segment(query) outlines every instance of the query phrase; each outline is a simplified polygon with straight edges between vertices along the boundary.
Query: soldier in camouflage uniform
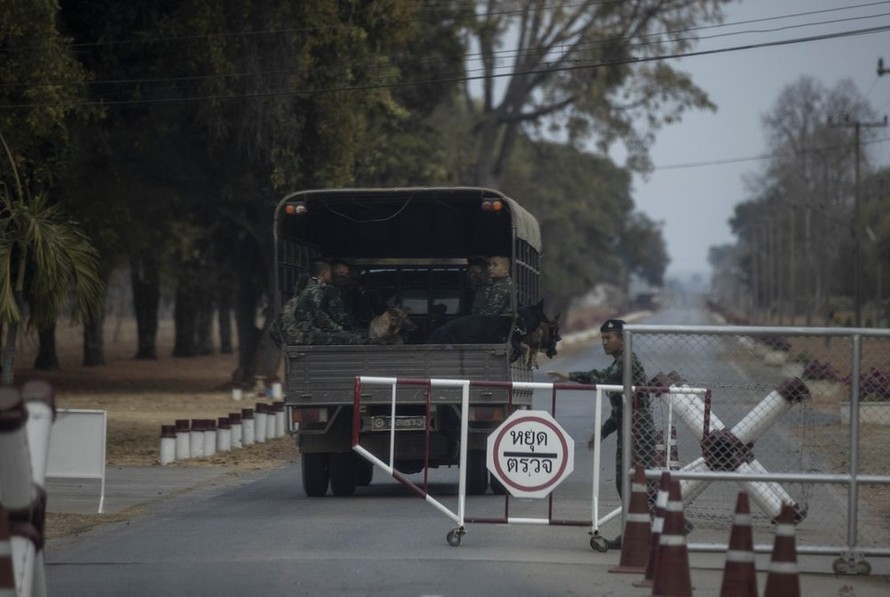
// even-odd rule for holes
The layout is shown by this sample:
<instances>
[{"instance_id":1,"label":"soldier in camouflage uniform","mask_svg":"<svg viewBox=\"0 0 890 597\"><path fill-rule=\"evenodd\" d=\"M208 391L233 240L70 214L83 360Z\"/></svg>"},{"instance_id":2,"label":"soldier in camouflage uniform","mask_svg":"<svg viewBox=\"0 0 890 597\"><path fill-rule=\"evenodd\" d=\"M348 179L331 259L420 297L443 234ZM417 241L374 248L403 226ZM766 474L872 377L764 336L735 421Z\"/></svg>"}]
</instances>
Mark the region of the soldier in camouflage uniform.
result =
<instances>
[{"instance_id":1,"label":"soldier in camouflage uniform","mask_svg":"<svg viewBox=\"0 0 890 597\"><path fill-rule=\"evenodd\" d=\"M488 271L489 283L486 288L484 304L477 309L476 300L474 298L473 314L484 315L512 315L511 299L513 284L510 274L510 258L501 256L493 256L488 258Z\"/></svg>"},{"instance_id":2,"label":"soldier in camouflage uniform","mask_svg":"<svg viewBox=\"0 0 890 597\"><path fill-rule=\"evenodd\" d=\"M469 308L464 308L461 314L470 315L478 315L487 302L487 295L489 284L487 268L487 261L484 257L478 256L468 258L467 273L468 286L467 293L464 304L469 305Z\"/></svg>"},{"instance_id":3,"label":"soldier in camouflage uniform","mask_svg":"<svg viewBox=\"0 0 890 597\"><path fill-rule=\"evenodd\" d=\"M571 381L587 384L624 385L624 343L622 331L625 321L618 319L609 319L601 325L601 336L604 352L614 358L611 365L599 370L567 372L551 371L547 373L553 381ZM632 447L632 460L634 465L641 464L647 468L652 468L655 458L655 431L649 401L649 393L641 392L636 395L636 408L632 422L632 435L634 439ZM601 431L602 440L616 431L616 484L619 496L622 496L622 484L626 470L623 464L623 439L622 426L623 392L607 392L611 408L610 417L602 424ZM647 381L645 370L637 355L632 353L632 385L637 386L646 386ZM612 548L621 548L621 536L607 544ZM654 508L654 498L657 492L650 486L650 509ZM588 443L588 448L593 449L593 436Z\"/></svg>"},{"instance_id":4,"label":"soldier in camouflage uniform","mask_svg":"<svg viewBox=\"0 0 890 597\"><path fill-rule=\"evenodd\" d=\"M347 327L352 320L346 309L339 291L331 282L331 268L329 262L316 258L311 265L312 275L305 289L297 296L288 301L283 311L283 325L287 342L293 344L361 344L362 336Z\"/></svg>"}]
</instances>

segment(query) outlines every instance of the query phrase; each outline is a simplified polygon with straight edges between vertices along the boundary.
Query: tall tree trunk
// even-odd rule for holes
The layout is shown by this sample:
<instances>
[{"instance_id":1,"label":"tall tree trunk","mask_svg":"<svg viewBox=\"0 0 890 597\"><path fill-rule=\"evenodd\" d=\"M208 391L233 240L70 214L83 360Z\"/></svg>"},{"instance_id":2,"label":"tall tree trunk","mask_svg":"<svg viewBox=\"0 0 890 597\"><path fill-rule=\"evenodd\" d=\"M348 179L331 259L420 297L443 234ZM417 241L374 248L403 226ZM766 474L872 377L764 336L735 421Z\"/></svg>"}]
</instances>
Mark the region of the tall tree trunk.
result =
<instances>
[{"instance_id":1,"label":"tall tree trunk","mask_svg":"<svg viewBox=\"0 0 890 597\"><path fill-rule=\"evenodd\" d=\"M38 331L39 346L38 347L38 353L35 359L34 369L42 371L54 371L60 368L56 349L55 324L47 328Z\"/></svg>"},{"instance_id":2,"label":"tall tree trunk","mask_svg":"<svg viewBox=\"0 0 890 597\"><path fill-rule=\"evenodd\" d=\"M96 317L90 318L85 321L83 327L84 332L83 345L83 365L88 367L91 366L99 366L105 364L104 351L104 331L105 311L101 310Z\"/></svg>"},{"instance_id":3,"label":"tall tree trunk","mask_svg":"<svg viewBox=\"0 0 890 597\"><path fill-rule=\"evenodd\" d=\"M195 322L195 339L197 355L212 355L214 351L213 344L213 319L214 309L212 291L208 285L202 285L199 291L197 316Z\"/></svg>"},{"instance_id":4,"label":"tall tree trunk","mask_svg":"<svg viewBox=\"0 0 890 597\"><path fill-rule=\"evenodd\" d=\"M160 298L160 267L156 256L148 254L137 256L131 260L131 276L134 308L137 325L138 345L135 359L157 359L156 345L158 328L158 314Z\"/></svg>"},{"instance_id":5,"label":"tall tree trunk","mask_svg":"<svg viewBox=\"0 0 890 597\"><path fill-rule=\"evenodd\" d=\"M231 303L231 296L228 289L221 289L218 294L218 322L220 346L220 352L223 354L232 354L233 352L231 313L232 308Z\"/></svg>"},{"instance_id":6,"label":"tall tree trunk","mask_svg":"<svg viewBox=\"0 0 890 597\"><path fill-rule=\"evenodd\" d=\"M198 298L189 282L181 280L179 286L176 290L176 303L173 308L173 322L176 327L175 340L173 344L173 357L193 357L199 353L195 344L195 322L198 312Z\"/></svg>"}]
</instances>

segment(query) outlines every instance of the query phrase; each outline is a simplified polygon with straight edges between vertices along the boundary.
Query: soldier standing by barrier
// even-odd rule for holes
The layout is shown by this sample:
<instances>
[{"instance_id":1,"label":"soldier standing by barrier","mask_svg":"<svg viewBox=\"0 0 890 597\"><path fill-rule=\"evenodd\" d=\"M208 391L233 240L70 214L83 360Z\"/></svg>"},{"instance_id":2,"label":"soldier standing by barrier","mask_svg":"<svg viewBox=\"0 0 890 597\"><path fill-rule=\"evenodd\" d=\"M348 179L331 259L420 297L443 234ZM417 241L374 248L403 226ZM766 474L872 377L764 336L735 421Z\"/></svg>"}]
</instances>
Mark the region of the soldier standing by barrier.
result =
<instances>
[{"instance_id":1,"label":"soldier standing by barrier","mask_svg":"<svg viewBox=\"0 0 890 597\"><path fill-rule=\"evenodd\" d=\"M623 328L625 321L618 319L608 319L600 328L603 348L605 353L613 357L613 363L606 368L598 370L568 372L550 371L546 374L554 381L570 381L588 384L624 385L624 349ZM649 405L649 394L640 391L636 395L636 409L632 424L632 432L634 440L632 447L632 466L640 464L651 469L655 454L655 429ZM622 465L623 452L622 423L623 397L621 392L608 392L611 409L611 414L603 424L601 430L602 440L617 431L616 452L616 483L618 494L622 497L622 484L628 468ZM632 385L637 386L645 386L647 381L645 370L637 355L632 353ZM621 548L621 535L613 541L607 542L610 548ZM587 446L593 450L593 436ZM653 496L654 492L650 491L650 510Z\"/></svg>"}]
</instances>

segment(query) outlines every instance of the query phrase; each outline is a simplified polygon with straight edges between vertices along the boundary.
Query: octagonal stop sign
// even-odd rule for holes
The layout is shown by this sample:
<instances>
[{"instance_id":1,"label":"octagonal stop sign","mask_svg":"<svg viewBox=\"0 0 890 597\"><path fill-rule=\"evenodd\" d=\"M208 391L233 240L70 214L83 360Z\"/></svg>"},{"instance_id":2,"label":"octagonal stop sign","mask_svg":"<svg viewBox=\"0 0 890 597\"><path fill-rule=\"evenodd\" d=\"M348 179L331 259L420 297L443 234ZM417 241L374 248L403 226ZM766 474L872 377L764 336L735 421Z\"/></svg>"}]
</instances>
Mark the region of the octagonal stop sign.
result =
<instances>
[{"instance_id":1,"label":"octagonal stop sign","mask_svg":"<svg viewBox=\"0 0 890 597\"><path fill-rule=\"evenodd\" d=\"M487 468L514 497L545 497L574 470L574 441L552 416L547 411L535 411L521 410L515 412L507 419L487 438Z\"/></svg>"}]
</instances>

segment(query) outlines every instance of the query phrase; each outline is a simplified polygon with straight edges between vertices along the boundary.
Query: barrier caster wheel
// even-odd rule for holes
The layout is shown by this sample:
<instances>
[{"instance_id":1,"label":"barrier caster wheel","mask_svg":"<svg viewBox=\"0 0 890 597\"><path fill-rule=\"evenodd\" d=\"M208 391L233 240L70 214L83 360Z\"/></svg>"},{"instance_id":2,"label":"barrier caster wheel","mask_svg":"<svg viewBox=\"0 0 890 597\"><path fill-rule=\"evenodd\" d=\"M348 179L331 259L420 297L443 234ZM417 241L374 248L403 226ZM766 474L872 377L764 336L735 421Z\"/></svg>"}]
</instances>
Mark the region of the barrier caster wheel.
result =
<instances>
[{"instance_id":1,"label":"barrier caster wheel","mask_svg":"<svg viewBox=\"0 0 890 597\"><path fill-rule=\"evenodd\" d=\"M835 574L858 575L870 575L871 569L869 562L862 560L849 560L843 557L840 557L835 560L832 567Z\"/></svg>"},{"instance_id":2,"label":"barrier caster wheel","mask_svg":"<svg viewBox=\"0 0 890 597\"><path fill-rule=\"evenodd\" d=\"M599 535L596 535L590 538L590 544L591 548L599 552L607 552L609 549L608 543L604 537Z\"/></svg>"},{"instance_id":3,"label":"barrier caster wheel","mask_svg":"<svg viewBox=\"0 0 890 597\"><path fill-rule=\"evenodd\" d=\"M460 529L454 529L449 531L447 535L447 541L450 546L455 547L460 546L461 542L461 537L463 533Z\"/></svg>"}]
</instances>

